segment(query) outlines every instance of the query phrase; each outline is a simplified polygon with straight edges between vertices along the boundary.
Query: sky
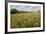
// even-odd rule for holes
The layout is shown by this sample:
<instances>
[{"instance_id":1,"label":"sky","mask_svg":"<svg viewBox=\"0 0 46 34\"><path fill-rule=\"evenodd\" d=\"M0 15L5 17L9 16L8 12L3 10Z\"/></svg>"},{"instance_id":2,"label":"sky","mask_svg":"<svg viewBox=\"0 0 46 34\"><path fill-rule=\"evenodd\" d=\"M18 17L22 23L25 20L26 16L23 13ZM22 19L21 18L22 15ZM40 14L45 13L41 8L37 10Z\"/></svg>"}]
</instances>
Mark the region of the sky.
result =
<instances>
[{"instance_id":1,"label":"sky","mask_svg":"<svg viewBox=\"0 0 46 34\"><path fill-rule=\"evenodd\" d=\"M41 6L30 6L18 5L11 5L10 8L13 9L17 9L19 11L37 11L41 9Z\"/></svg>"}]
</instances>

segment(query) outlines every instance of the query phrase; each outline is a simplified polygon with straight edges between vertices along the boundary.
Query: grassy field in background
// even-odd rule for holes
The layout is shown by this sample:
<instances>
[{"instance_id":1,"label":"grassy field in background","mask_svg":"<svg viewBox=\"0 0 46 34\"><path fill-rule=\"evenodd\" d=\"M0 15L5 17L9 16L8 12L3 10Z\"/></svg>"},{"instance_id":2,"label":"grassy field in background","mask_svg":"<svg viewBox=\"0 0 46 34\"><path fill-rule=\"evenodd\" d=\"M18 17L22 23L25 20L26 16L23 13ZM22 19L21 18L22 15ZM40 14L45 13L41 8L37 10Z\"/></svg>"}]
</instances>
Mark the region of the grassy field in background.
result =
<instances>
[{"instance_id":1,"label":"grassy field in background","mask_svg":"<svg viewBox=\"0 0 46 34\"><path fill-rule=\"evenodd\" d=\"M29 28L36 27L40 27L41 21L40 22L41 17L40 19L40 13L17 13L15 14L11 14L11 28Z\"/></svg>"}]
</instances>

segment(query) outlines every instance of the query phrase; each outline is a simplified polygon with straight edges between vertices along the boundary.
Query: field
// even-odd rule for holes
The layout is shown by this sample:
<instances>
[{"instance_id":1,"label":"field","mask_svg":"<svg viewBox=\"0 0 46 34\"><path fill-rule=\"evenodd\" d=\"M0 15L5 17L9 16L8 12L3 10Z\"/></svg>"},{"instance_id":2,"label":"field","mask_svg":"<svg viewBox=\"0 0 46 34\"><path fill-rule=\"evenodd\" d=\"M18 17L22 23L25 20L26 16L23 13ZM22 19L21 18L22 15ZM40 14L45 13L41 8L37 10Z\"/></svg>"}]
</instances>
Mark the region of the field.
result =
<instances>
[{"instance_id":1,"label":"field","mask_svg":"<svg viewBox=\"0 0 46 34\"><path fill-rule=\"evenodd\" d=\"M29 28L36 27L40 27L40 26L41 22L40 24L41 20L40 22L41 17L40 19L40 13L18 13L14 14L11 14L11 28Z\"/></svg>"}]
</instances>

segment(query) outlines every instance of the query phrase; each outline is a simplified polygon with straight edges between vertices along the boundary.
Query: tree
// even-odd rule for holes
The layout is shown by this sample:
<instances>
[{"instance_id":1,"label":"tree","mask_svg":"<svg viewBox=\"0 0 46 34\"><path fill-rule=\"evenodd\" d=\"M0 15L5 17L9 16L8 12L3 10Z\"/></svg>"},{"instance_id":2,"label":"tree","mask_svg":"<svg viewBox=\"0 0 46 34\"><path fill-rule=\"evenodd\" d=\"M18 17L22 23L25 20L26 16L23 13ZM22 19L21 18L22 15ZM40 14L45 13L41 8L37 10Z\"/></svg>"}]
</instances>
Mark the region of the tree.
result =
<instances>
[{"instance_id":1,"label":"tree","mask_svg":"<svg viewBox=\"0 0 46 34\"><path fill-rule=\"evenodd\" d=\"M19 11L15 9L11 9L11 14L14 14L19 12Z\"/></svg>"}]
</instances>

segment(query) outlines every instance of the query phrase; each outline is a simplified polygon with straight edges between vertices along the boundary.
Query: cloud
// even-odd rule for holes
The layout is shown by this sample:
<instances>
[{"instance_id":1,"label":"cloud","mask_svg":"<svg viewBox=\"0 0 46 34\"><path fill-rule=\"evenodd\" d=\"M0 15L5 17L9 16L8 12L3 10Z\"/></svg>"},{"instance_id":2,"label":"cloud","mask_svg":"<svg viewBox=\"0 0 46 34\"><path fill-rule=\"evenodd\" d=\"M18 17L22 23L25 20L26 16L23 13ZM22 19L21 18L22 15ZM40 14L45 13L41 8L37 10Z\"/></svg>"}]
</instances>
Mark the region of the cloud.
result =
<instances>
[{"instance_id":1,"label":"cloud","mask_svg":"<svg viewBox=\"0 0 46 34\"><path fill-rule=\"evenodd\" d=\"M41 9L41 7L39 6L30 6L18 5L11 5L11 9L16 9L20 11L37 11Z\"/></svg>"}]
</instances>

